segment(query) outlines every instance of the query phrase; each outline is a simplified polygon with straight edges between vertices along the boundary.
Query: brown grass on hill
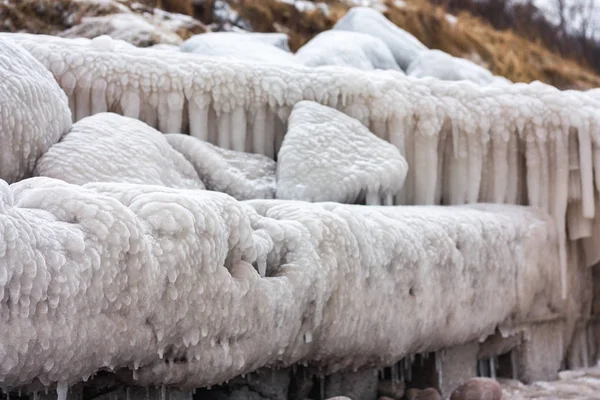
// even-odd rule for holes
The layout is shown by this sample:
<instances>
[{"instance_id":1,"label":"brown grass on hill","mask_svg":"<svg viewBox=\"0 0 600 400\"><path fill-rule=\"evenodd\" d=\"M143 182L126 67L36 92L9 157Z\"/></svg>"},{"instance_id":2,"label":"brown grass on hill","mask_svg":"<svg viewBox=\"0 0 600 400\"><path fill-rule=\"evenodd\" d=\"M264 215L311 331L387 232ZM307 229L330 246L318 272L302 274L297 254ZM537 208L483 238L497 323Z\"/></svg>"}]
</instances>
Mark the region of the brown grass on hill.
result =
<instances>
[{"instance_id":1,"label":"brown grass on hill","mask_svg":"<svg viewBox=\"0 0 600 400\"><path fill-rule=\"evenodd\" d=\"M463 57L482 64L498 75L504 76L515 82L529 82L537 80L551 84L562 89L586 89L600 86L600 77L584 66L578 64L574 61L565 59L539 44L526 39L510 31L498 31L486 22L466 12L460 13L456 23L450 22L442 8L433 5L427 0L407 0L405 7L397 7L392 0L385 0L388 10L384 13L392 22L411 33L429 47L442 50L458 57ZM330 12L326 13L319 8L305 12L298 11L293 5L276 0L233 0L230 5L251 23L254 30L262 32L271 32L275 31L288 33L290 37L290 46L294 51L323 30L330 29L349 7L339 0L326 0Z\"/></svg>"}]
</instances>

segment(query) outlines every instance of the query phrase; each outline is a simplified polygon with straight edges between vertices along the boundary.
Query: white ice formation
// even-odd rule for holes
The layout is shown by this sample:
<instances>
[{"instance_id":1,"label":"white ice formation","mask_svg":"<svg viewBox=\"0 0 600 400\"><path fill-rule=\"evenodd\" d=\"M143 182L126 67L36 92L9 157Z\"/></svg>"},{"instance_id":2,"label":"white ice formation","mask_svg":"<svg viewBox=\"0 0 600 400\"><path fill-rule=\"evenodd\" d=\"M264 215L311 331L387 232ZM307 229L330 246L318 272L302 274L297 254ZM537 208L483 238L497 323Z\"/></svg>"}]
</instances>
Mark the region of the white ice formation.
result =
<instances>
[{"instance_id":1,"label":"white ice formation","mask_svg":"<svg viewBox=\"0 0 600 400\"><path fill-rule=\"evenodd\" d=\"M481 85L486 85L501 82L490 71L466 59L454 57L440 50L429 50L419 54L410 64L406 71L407 75L419 78L428 77L434 77L443 80L455 81L468 80Z\"/></svg>"},{"instance_id":2,"label":"white ice formation","mask_svg":"<svg viewBox=\"0 0 600 400\"><path fill-rule=\"evenodd\" d=\"M186 160L182 154L172 148L162 133L138 120L111 113L101 113L83 119L75 123L61 141L50 148L38 161L34 172L34 176L44 176L61 180L70 183L81 185L92 182L114 182L144 184L186 189L204 189L204 185L190 162Z\"/></svg>"},{"instance_id":3,"label":"white ice formation","mask_svg":"<svg viewBox=\"0 0 600 400\"><path fill-rule=\"evenodd\" d=\"M402 71L396 62L393 55L385 43L379 38L363 33L339 30L329 30L318 34L296 52L295 56L302 64L314 67L328 65L345 66L365 70L380 69Z\"/></svg>"},{"instance_id":4,"label":"white ice formation","mask_svg":"<svg viewBox=\"0 0 600 400\"><path fill-rule=\"evenodd\" d=\"M324 373L370 365L388 365L408 354L465 342L492 333L498 324L513 325L532 318L542 318L557 309L557 239L551 219L541 211L518 206L486 205L451 207L372 207L271 200L238 201L222 193L131 184L99 183L78 186L39 176L10 185L0 180L0 333L0 380L5 388L27 384L37 378L43 385L58 381L63 388L102 369L130 368L139 384L171 384L183 387L199 387L219 383L262 366L286 366L303 361L320 365Z\"/></svg>"},{"instance_id":5,"label":"white ice formation","mask_svg":"<svg viewBox=\"0 0 600 400\"><path fill-rule=\"evenodd\" d=\"M71 114L66 96L47 69L22 48L0 40L0 178L11 183L30 176L37 159L71 127Z\"/></svg>"},{"instance_id":6,"label":"white ice formation","mask_svg":"<svg viewBox=\"0 0 600 400\"><path fill-rule=\"evenodd\" d=\"M411 62L421 53L429 49L411 34L400 28L387 19L382 13L369 7L352 7L335 25L332 29L364 33L379 38L386 44L391 51L398 65L405 71Z\"/></svg>"},{"instance_id":7,"label":"white ice formation","mask_svg":"<svg viewBox=\"0 0 600 400\"><path fill-rule=\"evenodd\" d=\"M165 138L172 147L180 153L191 163L207 189L228 194L238 200L261 199L271 199L275 197L275 180L276 164L272 159L261 154L253 154L223 149L188 135L176 134L166 134Z\"/></svg>"},{"instance_id":8,"label":"white ice formation","mask_svg":"<svg viewBox=\"0 0 600 400\"><path fill-rule=\"evenodd\" d=\"M541 83L480 86L468 81L446 82L431 78L418 79L400 76L392 71L362 71L345 68L312 68L216 59L174 52L167 60L160 53L145 49L119 49L99 51L65 39L19 34L0 34L0 39L20 43L50 70L67 94L77 119L105 110L123 113L123 108L135 105L131 115L164 132L186 132L224 148L265 154L273 159L285 134L287 119L293 106L301 100L310 100L335 108L360 121L379 137L395 145L408 162L409 170L402 191L394 200L394 204L458 204L484 202L534 205L550 213L556 219L560 238L566 239L567 231L572 239L591 236L596 209L596 194L600 186L600 132L594 128L600 125L599 102L585 92L563 91ZM562 245L561 260L567 259Z\"/></svg>"},{"instance_id":9,"label":"white ice formation","mask_svg":"<svg viewBox=\"0 0 600 400\"><path fill-rule=\"evenodd\" d=\"M195 35L184 42L181 46L181 52L191 53L199 55L226 58L230 60L238 60L287 65L300 65L291 53L273 44L272 40L270 41L253 34L245 34L234 32L211 32L206 34Z\"/></svg>"},{"instance_id":10,"label":"white ice formation","mask_svg":"<svg viewBox=\"0 0 600 400\"><path fill-rule=\"evenodd\" d=\"M330 201L342 203L351 203L364 202L368 205L393 205L394 198L401 190L408 168L406 161L395 146L377 137L358 121L336 110L313 102L303 101L296 104L289 118L289 127L278 155L277 170L277 199L301 200L315 202Z\"/></svg>"}]
</instances>

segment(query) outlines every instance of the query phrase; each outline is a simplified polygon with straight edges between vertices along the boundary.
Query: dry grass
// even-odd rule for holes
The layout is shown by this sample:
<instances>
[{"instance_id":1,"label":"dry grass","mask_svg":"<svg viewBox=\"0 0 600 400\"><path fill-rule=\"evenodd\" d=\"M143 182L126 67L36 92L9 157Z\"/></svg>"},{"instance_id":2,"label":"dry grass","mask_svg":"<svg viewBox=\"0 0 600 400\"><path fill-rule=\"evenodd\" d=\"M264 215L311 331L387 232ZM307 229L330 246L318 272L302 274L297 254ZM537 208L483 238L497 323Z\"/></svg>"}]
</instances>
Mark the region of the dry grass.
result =
<instances>
[{"instance_id":1,"label":"dry grass","mask_svg":"<svg viewBox=\"0 0 600 400\"><path fill-rule=\"evenodd\" d=\"M528 82L539 80L563 89L586 89L600 86L600 77L586 67L572 60L567 60L537 43L532 42L510 31L497 31L488 23L467 13L460 13L456 24L449 22L443 9L432 5L426 0L407 0L406 6L400 8L394 5L393 0L387 0L388 10L385 14L392 22L411 33L429 47L445 51L455 56L467 58L484 65L495 73L516 82ZM279 31L290 34L290 46L294 51L321 31L331 28L339 18L346 13L348 6L338 0L326 0L329 10L328 14L319 9L300 13L293 5L274 0L237 0L230 3L243 17L248 20L256 31L267 32Z\"/></svg>"}]
</instances>

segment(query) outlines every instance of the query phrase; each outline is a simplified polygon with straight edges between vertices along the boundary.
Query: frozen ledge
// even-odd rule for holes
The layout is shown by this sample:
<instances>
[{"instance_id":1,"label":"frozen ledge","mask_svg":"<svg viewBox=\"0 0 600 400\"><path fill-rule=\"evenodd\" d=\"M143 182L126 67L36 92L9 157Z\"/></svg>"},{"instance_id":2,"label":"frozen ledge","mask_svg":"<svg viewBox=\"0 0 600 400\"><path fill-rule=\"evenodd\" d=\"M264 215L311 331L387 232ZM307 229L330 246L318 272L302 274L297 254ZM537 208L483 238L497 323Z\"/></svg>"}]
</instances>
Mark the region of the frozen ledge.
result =
<instances>
[{"instance_id":1,"label":"frozen ledge","mask_svg":"<svg viewBox=\"0 0 600 400\"><path fill-rule=\"evenodd\" d=\"M484 337L500 324L511 325L546 315L560 306L556 300L560 286L556 236L551 218L537 210L516 206L484 205L448 207L373 207L266 200L241 202L221 193L103 182L79 187L47 178L32 178L9 186L0 180L0 374L4 387L23 386L38 379L43 384L59 383L63 388L102 369L131 368L137 384L200 387L216 384L261 367L281 367L305 362L328 373L368 366L391 365L407 354L430 351Z\"/></svg>"}]
</instances>

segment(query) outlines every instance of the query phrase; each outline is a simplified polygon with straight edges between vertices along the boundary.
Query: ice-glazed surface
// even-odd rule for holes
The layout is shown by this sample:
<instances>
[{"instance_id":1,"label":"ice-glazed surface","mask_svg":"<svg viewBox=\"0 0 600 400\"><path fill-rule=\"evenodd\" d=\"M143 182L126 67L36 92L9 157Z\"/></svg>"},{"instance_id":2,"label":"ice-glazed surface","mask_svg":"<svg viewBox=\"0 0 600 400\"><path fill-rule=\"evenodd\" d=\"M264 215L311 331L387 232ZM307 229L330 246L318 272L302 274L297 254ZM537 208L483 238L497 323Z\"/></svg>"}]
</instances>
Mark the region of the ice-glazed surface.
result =
<instances>
[{"instance_id":1,"label":"ice-glazed surface","mask_svg":"<svg viewBox=\"0 0 600 400\"><path fill-rule=\"evenodd\" d=\"M38 160L34 174L62 180L66 182L81 185L92 182L114 182L156 185L185 189L204 189L204 185L192 165L177 151L170 146L162 133L138 120L111 113L101 113L83 119L74 124L61 141L53 146Z\"/></svg>"},{"instance_id":2,"label":"ice-glazed surface","mask_svg":"<svg viewBox=\"0 0 600 400\"><path fill-rule=\"evenodd\" d=\"M328 65L346 66L363 70L380 69L402 71L396 62L393 55L385 43L377 37L363 33L339 30L329 30L318 34L298 50L295 55L298 60L305 65L314 67Z\"/></svg>"},{"instance_id":3,"label":"ice-glazed surface","mask_svg":"<svg viewBox=\"0 0 600 400\"><path fill-rule=\"evenodd\" d=\"M272 159L260 154L253 154L223 149L188 135L176 134L166 134L165 136L169 144L180 153L191 163L207 189L228 194L238 200L259 199L271 199L275 197L275 178L276 164Z\"/></svg>"},{"instance_id":4,"label":"ice-glazed surface","mask_svg":"<svg viewBox=\"0 0 600 400\"><path fill-rule=\"evenodd\" d=\"M59 381L63 387L103 368L136 368L135 379L139 384L201 387L221 382L263 366L285 366L304 361L323 368L324 373L370 365L390 365L402 356L463 343L492 333L498 324L508 325L546 316L557 307L557 240L551 219L538 210L515 206L487 205L452 207L372 207L271 200L240 202L222 193L116 183L98 183L78 186L43 177L20 181L10 187L0 180L0 333L0 380L9 388L39 379L43 384Z\"/></svg>"},{"instance_id":5,"label":"ice-glazed surface","mask_svg":"<svg viewBox=\"0 0 600 400\"><path fill-rule=\"evenodd\" d=\"M256 62L289 65L298 65L298 63L291 53L276 46L271 42L265 40L254 34L245 34L233 32L212 32L203 34L196 35L184 42L181 46L181 51L200 55L220 57L236 60L243 60Z\"/></svg>"},{"instance_id":6,"label":"ice-glazed surface","mask_svg":"<svg viewBox=\"0 0 600 400\"><path fill-rule=\"evenodd\" d=\"M534 205L550 213L556 219L561 245L561 264L566 277L566 238L575 239L592 236L596 207L596 193L600 186L600 129L599 101L585 92L563 91L541 83L481 86L468 81L447 82L432 78L419 79L401 76L393 71L361 71L348 68L313 68L218 59L174 52L167 59L162 52L145 49L118 49L103 51L69 40L22 34L0 34L0 37L20 43L50 70L67 94L77 120L100 110L121 112L124 105L139 101L138 118L163 132L186 132L224 148L275 156L285 135L287 119L294 105L303 100L310 100L335 108L360 121L379 137L395 145L408 162L409 169L402 191L395 199L396 204L458 204L485 202ZM91 108L92 99L98 107Z\"/></svg>"},{"instance_id":7,"label":"ice-glazed surface","mask_svg":"<svg viewBox=\"0 0 600 400\"><path fill-rule=\"evenodd\" d=\"M67 98L48 70L19 45L0 39L0 179L11 182L30 176L37 159L71 127L71 115Z\"/></svg>"},{"instance_id":8,"label":"ice-glazed surface","mask_svg":"<svg viewBox=\"0 0 600 400\"><path fill-rule=\"evenodd\" d=\"M429 50L419 54L410 64L406 71L407 75L420 78L427 77L434 77L443 80L455 81L468 80L481 85L486 85L495 82L499 82L490 71L466 59L454 57L440 50Z\"/></svg>"},{"instance_id":9,"label":"ice-glazed surface","mask_svg":"<svg viewBox=\"0 0 600 400\"><path fill-rule=\"evenodd\" d=\"M394 205L393 197L399 193L407 173L408 167L406 161L395 146L377 137L358 121L336 110L313 102L303 101L296 104L289 118L289 127L278 155L277 172L277 198L310 201L314 202L327 201L346 203L365 202L370 205Z\"/></svg>"},{"instance_id":10,"label":"ice-glazed surface","mask_svg":"<svg viewBox=\"0 0 600 400\"><path fill-rule=\"evenodd\" d=\"M380 11L367 7L353 7L337 22L333 28L335 30L340 30L358 32L368 34L381 39L388 47L392 53L398 65L405 71L410 63L422 52L427 50L427 47L411 34L398 27L386 18Z\"/></svg>"}]
</instances>

